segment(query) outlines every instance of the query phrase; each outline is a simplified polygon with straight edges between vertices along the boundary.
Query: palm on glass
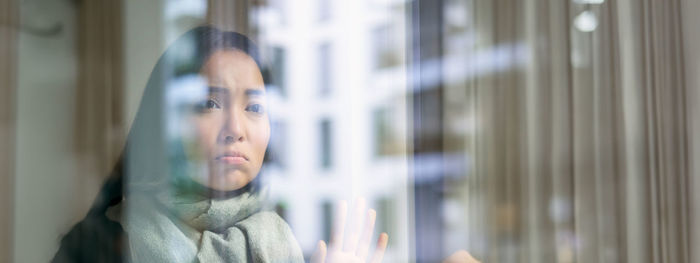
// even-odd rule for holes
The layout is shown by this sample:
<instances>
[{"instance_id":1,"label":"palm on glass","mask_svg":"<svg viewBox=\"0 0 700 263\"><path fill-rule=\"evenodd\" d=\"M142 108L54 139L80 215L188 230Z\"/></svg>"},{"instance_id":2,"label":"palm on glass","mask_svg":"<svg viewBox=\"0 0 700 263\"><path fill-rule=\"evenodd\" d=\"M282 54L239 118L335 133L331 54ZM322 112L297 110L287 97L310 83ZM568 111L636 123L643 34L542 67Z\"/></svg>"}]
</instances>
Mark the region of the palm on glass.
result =
<instances>
[{"instance_id":1,"label":"palm on glass","mask_svg":"<svg viewBox=\"0 0 700 263\"><path fill-rule=\"evenodd\" d=\"M388 242L388 235L385 233L380 234L375 250L370 259L368 254L373 234L376 217L376 211L372 209L365 210L366 208L364 199L359 199L356 203L354 209L354 225L350 227L346 233L345 228L348 211L348 207L347 202L342 201L338 204L333 225L333 230L328 248L323 240L319 241L317 248L311 259L311 263L321 263L325 262L336 263L350 263L363 262L378 263L382 261ZM360 223L364 221L364 225ZM347 240L345 235L347 233Z\"/></svg>"}]
</instances>

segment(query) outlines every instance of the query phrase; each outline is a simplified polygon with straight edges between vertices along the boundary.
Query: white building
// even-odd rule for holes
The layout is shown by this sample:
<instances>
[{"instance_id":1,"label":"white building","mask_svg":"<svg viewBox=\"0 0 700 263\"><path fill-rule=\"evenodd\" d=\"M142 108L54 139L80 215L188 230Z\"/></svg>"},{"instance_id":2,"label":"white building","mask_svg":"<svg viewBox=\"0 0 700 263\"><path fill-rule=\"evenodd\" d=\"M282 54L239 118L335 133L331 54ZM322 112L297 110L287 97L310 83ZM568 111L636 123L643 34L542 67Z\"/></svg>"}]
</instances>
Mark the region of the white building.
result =
<instances>
[{"instance_id":1,"label":"white building","mask_svg":"<svg viewBox=\"0 0 700 263\"><path fill-rule=\"evenodd\" d=\"M266 58L271 65L273 87L269 88L270 112L273 124L273 137L271 143L272 161L264 170L280 212L290 224L305 253L310 255L319 239L328 240L335 201L342 199L350 201L358 197L366 197L368 205L379 211L374 238L381 232L388 232L390 236L386 262L403 262L408 260L409 221L406 146L407 138L405 45L405 16L404 3L397 1L343 1L317 0L291 1L273 0L263 6L252 8L251 19Z\"/></svg>"}]
</instances>

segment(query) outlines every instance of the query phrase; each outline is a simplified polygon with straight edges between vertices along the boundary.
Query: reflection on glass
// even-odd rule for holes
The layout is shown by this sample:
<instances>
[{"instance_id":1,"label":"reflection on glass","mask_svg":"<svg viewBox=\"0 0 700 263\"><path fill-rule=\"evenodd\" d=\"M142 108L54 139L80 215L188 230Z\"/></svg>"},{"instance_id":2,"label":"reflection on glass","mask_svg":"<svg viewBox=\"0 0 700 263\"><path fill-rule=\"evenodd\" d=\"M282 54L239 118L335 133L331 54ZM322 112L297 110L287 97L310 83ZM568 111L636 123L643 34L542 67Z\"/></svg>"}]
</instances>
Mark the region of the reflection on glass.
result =
<instances>
[{"instance_id":1,"label":"reflection on glass","mask_svg":"<svg viewBox=\"0 0 700 263\"><path fill-rule=\"evenodd\" d=\"M401 147L402 142L399 140L402 138L397 132L397 127L394 127L396 118L392 111L388 108L381 108L375 110L372 115L374 146L374 155L381 156L401 154L403 149Z\"/></svg>"},{"instance_id":2,"label":"reflection on glass","mask_svg":"<svg viewBox=\"0 0 700 263\"><path fill-rule=\"evenodd\" d=\"M383 24L373 29L371 37L372 39L372 45L373 53L371 58L373 62L372 64L375 69L381 69L398 65L400 62L398 51L395 46L397 40L395 37L395 29L393 24Z\"/></svg>"},{"instance_id":3,"label":"reflection on glass","mask_svg":"<svg viewBox=\"0 0 700 263\"><path fill-rule=\"evenodd\" d=\"M316 5L314 6L317 10L317 17L318 21L322 22L326 22L331 19L332 15L333 1L335 0L314 0Z\"/></svg>"},{"instance_id":4,"label":"reflection on glass","mask_svg":"<svg viewBox=\"0 0 700 263\"><path fill-rule=\"evenodd\" d=\"M332 51L330 43L322 43L318 48L318 68L317 66L318 72L318 86L319 92L322 96L326 96L331 93L333 75L332 56Z\"/></svg>"},{"instance_id":5,"label":"reflection on glass","mask_svg":"<svg viewBox=\"0 0 700 263\"><path fill-rule=\"evenodd\" d=\"M269 165L275 166L278 168L284 168L288 165L288 161L289 155L287 152L289 142L288 141L288 133L287 124L283 121L273 121L271 128L271 136L268 149L267 155L266 157Z\"/></svg>"},{"instance_id":6,"label":"reflection on glass","mask_svg":"<svg viewBox=\"0 0 700 263\"><path fill-rule=\"evenodd\" d=\"M270 80L271 82L269 87L274 93L274 91L278 92L281 96L286 96L287 77L286 72L286 58L287 54L284 48L280 47L271 47L271 58L268 60L272 63L268 70L269 70L271 75Z\"/></svg>"},{"instance_id":7,"label":"reflection on glass","mask_svg":"<svg viewBox=\"0 0 700 263\"><path fill-rule=\"evenodd\" d=\"M139 194L212 192L229 198L229 189L253 184L226 181L225 167L207 164L202 139L241 129L238 125L262 112L269 114L269 141L256 147L263 169L244 174L270 189L264 210L280 217L293 234L279 240L298 240L298 260L311 260L319 240L331 238L339 200L364 197L376 213L376 231L391 234L384 262L439 262L462 249L487 262L698 262L697 202L698 122L697 66L700 60L696 12L700 5L693 0L640 1L568 0L557 1L391 0L265 0L243 1L199 0L135 1L109 0L75 1L31 0L2 3L0 41L0 90L0 127L10 127L9 133L0 130L0 144L10 147L0 155L0 169L11 176L0 177L0 192L7 192L0 225L11 232L0 244L0 262L44 262L72 250L74 256L116 258L132 255L116 245L150 231L137 225L152 219L166 221L189 215L181 210L148 204ZM221 80L201 69L208 56L195 37L177 38L201 25L244 34L261 49L260 72L263 78L264 96L251 92L229 96ZM175 238L167 242L132 241L136 250L161 244L173 253L194 253ZM257 96L255 103L235 108L239 99ZM233 163L241 161L234 150L221 157ZM76 243L95 245L100 249L64 248ZM243 115L221 121L234 109L242 109ZM121 172L133 176L123 185L118 179ZM195 244L206 244L196 231L192 235ZM218 120L225 129L209 127ZM260 138L267 133L259 130L252 137ZM163 179L143 182L148 176Z\"/></svg>"},{"instance_id":8,"label":"reflection on glass","mask_svg":"<svg viewBox=\"0 0 700 263\"><path fill-rule=\"evenodd\" d=\"M333 219L333 206L331 202L329 201L324 201L321 205L321 213L322 231L323 229L321 238L325 240L330 240L331 236L332 225Z\"/></svg>"},{"instance_id":9,"label":"reflection on glass","mask_svg":"<svg viewBox=\"0 0 700 263\"><path fill-rule=\"evenodd\" d=\"M326 169L331 168L332 164L333 156L333 135L332 125L330 120L325 119L320 122L319 128L320 132L320 138L319 142L320 148L319 156L320 162L321 167Z\"/></svg>"}]
</instances>

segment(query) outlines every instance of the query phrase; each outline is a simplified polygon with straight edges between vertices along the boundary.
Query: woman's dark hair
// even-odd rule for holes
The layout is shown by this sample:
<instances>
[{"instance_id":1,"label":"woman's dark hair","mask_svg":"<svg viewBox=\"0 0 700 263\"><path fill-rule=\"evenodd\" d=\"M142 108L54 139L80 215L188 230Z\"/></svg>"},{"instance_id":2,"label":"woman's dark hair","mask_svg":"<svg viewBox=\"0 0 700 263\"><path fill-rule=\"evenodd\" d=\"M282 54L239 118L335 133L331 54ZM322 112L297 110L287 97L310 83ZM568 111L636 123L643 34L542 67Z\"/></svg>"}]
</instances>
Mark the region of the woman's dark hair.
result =
<instances>
[{"instance_id":1,"label":"woman's dark hair","mask_svg":"<svg viewBox=\"0 0 700 263\"><path fill-rule=\"evenodd\" d=\"M176 76L198 73L207 59L214 53L221 50L230 50L232 49L242 51L249 55L254 60L261 71L264 69L257 46L248 38L240 33L221 31L215 28L207 26L201 26L193 29L184 34L171 45L166 52L166 54L170 53L173 55L168 59L173 59L169 63L174 66L174 72Z\"/></svg>"}]
</instances>

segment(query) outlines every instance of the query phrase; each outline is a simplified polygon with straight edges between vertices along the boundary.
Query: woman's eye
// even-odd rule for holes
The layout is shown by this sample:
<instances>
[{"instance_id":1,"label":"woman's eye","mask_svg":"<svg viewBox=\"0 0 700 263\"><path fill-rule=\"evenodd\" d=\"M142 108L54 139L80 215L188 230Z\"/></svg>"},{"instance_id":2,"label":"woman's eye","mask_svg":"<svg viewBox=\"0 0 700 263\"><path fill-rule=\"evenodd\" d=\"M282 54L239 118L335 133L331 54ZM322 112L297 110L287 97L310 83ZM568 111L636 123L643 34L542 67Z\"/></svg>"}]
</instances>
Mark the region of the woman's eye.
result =
<instances>
[{"instance_id":1,"label":"woman's eye","mask_svg":"<svg viewBox=\"0 0 700 263\"><path fill-rule=\"evenodd\" d=\"M209 99L197 105L196 106L197 110L202 111L209 111L215 109L220 109L221 107L215 100Z\"/></svg>"},{"instance_id":2,"label":"woman's eye","mask_svg":"<svg viewBox=\"0 0 700 263\"><path fill-rule=\"evenodd\" d=\"M211 100L207 100L205 104L205 107L208 109L217 109L221 107L215 102L216 101Z\"/></svg>"},{"instance_id":3,"label":"woman's eye","mask_svg":"<svg viewBox=\"0 0 700 263\"><path fill-rule=\"evenodd\" d=\"M262 113L264 110L262 105L260 104L253 104L248 106L247 106L245 110L251 112L258 113Z\"/></svg>"}]
</instances>

